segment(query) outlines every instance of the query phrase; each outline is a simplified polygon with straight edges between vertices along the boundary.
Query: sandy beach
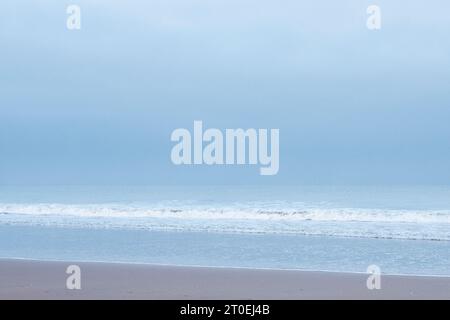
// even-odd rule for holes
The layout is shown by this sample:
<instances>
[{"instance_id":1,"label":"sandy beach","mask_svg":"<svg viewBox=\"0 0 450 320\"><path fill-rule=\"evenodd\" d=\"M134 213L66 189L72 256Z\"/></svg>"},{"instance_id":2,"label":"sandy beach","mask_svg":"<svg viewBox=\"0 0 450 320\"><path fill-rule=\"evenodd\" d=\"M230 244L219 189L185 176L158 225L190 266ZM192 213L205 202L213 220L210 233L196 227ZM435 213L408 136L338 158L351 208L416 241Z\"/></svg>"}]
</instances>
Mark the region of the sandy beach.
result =
<instances>
[{"instance_id":1,"label":"sandy beach","mask_svg":"<svg viewBox=\"0 0 450 320\"><path fill-rule=\"evenodd\" d=\"M381 275L381 290L368 290L366 286L367 275L349 273L251 269L167 266L136 264L55 262L7 259L0 259L0 299L450 299L450 277L399 276ZM66 269L71 263L81 267L81 290L67 290L66 285Z\"/></svg>"}]
</instances>

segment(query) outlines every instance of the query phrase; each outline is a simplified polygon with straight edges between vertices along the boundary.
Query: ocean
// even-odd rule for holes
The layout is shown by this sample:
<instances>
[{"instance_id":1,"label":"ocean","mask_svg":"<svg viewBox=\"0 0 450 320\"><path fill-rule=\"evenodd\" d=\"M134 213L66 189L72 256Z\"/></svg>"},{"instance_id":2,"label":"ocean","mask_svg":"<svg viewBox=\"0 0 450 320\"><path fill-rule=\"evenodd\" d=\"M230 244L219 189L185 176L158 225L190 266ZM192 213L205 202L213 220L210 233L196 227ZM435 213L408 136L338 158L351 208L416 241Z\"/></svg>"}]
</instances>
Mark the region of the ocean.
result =
<instances>
[{"instance_id":1,"label":"ocean","mask_svg":"<svg viewBox=\"0 0 450 320\"><path fill-rule=\"evenodd\" d=\"M0 189L0 258L13 258L78 261L94 261L206 266L291 269L352 272L365 272L369 265L378 265L383 273L425 275L450 275L450 186L399 186L395 187L341 186L328 187L320 186L60 186L4 187Z\"/></svg>"}]
</instances>

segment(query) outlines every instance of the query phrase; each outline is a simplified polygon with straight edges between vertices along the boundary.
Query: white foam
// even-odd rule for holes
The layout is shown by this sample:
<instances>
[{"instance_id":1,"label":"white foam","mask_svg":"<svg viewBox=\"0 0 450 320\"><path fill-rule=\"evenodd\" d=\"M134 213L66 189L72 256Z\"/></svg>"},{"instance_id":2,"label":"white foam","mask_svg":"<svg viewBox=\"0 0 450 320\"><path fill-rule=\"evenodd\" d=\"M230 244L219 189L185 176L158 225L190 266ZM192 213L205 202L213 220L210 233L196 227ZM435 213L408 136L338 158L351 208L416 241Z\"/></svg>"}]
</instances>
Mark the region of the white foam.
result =
<instances>
[{"instance_id":1,"label":"white foam","mask_svg":"<svg viewBox=\"0 0 450 320\"><path fill-rule=\"evenodd\" d=\"M7 214L36 215L44 216L49 215L83 217L160 218L187 219L215 219L238 220L261 220L284 221L325 221L348 222L429 223L450 224L450 210L402 210L355 208L322 208L291 206L292 207L269 206L265 204L254 204L213 207L204 206L175 205L171 207L165 204L149 205L123 204L68 204L48 203L30 204L0 203L0 213Z\"/></svg>"},{"instance_id":2,"label":"white foam","mask_svg":"<svg viewBox=\"0 0 450 320\"><path fill-rule=\"evenodd\" d=\"M395 239L441 240L450 241L450 211L424 210L401 210L354 208L327 208L309 207L301 203L272 202L244 203L211 206L180 202L168 202L152 204L123 203L95 204L76 204L44 203L34 204L0 203L0 223L11 224L92 228L134 228L156 230L253 233L270 233L355 237Z\"/></svg>"}]
</instances>

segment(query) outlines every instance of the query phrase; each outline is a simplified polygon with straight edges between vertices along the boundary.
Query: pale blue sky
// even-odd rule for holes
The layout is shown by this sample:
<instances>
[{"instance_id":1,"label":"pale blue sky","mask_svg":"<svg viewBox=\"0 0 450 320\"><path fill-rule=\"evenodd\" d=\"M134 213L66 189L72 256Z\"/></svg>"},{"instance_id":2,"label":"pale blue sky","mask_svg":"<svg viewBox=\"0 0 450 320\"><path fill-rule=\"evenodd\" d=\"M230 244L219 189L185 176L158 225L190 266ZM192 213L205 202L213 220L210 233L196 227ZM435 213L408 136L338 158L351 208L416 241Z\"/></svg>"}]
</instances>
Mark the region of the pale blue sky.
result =
<instances>
[{"instance_id":1,"label":"pale blue sky","mask_svg":"<svg viewBox=\"0 0 450 320\"><path fill-rule=\"evenodd\" d=\"M222 184L272 183L277 184L447 184L450 180L450 3L446 1L343 1L257 0L61 1L20 1L4 0L0 6L0 184ZM205 126L219 128L280 128L280 172L274 177L259 177L259 167L175 166L170 162L170 132L179 127L191 128L194 120L203 120ZM82 11L82 30L67 31L65 9L68 4L79 4ZM382 30L370 32L366 27L366 7L377 3L382 9Z\"/></svg>"}]
</instances>

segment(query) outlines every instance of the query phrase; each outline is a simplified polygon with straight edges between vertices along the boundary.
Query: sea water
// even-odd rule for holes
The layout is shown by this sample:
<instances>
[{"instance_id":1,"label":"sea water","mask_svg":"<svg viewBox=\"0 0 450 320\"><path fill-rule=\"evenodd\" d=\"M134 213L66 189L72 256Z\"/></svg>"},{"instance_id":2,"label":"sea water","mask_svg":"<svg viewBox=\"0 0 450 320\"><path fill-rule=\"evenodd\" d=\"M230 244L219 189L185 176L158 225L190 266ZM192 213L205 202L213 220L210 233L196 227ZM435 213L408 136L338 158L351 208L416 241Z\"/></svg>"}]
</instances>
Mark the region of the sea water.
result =
<instances>
[{"instance_id":1,"label":"sea water","mask_svg":"<svg viewBox=\"0 0 450 320\"><path fill-rule=\"evenodd\" d=\"M124 262L187 265L364 272L370 264L377 264L383 273L433 275L450 275L450 187L442 186L387 187L347 186L326 187L322 186L77 186L46 186L16 187L0 187L0 257L56 260Z\"/></svg>"}]
</instances>

